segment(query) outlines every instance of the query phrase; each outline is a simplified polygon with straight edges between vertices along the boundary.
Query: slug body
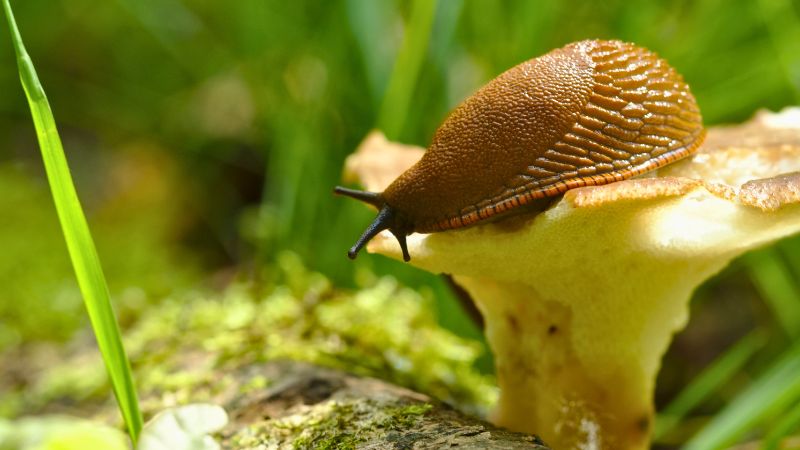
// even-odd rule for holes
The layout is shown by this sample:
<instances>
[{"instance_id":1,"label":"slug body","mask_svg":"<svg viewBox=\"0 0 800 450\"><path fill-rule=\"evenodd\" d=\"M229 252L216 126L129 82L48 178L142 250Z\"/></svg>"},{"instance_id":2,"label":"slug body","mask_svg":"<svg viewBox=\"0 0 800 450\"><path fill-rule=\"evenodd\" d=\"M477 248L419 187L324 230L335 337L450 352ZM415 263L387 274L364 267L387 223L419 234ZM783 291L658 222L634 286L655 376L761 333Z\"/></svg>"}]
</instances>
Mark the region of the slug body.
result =
<instances>
[{"instance_id":1,"label":"slug body","mask_svg":"<svg viewBox=\"0 0 800 450\"><path fill-rule=\"evenodd\" d=\"M559 195L572 188L616 182L647 172L689 155L699 146L705 135L698 106L682 77L665 61L646 49L618 41L591 40L574 43L513 67L484 86L455 109L438 129L428 150L416 164L401 175L381 193L365 192L338 187L334 191L370 203L379 209L379 215L348 253L352 259L373 236L388 228L399 240L406 262L409 258L404 238L413 232L428 233L469 226L482 221L491 220Z\"/></svg>"}]
</instances>

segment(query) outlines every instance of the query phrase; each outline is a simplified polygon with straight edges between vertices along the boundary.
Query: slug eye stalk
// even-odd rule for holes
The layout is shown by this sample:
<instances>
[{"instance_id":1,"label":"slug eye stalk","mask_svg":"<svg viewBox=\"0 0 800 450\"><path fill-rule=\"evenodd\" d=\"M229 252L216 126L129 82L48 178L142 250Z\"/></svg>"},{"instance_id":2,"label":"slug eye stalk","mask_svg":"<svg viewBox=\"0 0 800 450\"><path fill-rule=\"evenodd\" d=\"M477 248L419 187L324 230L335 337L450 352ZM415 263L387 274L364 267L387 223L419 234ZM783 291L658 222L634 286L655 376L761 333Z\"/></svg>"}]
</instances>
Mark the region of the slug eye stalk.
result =
<instances>
[{"instance_id":1,"label":"slug eye stalk","mask_svg":"<svg viewBox=\"0 0 800 450\"><path fill-rule=\"evenodd\" d=\"M407 247L406 239L407 233L403 231L399 225L396 215L395 209L385 203L380 193L355 190L338 186L333 189L335 194L348 196L374 206L379 209L379 213L348 252L349 259L355 259L359 251L373 238L382 231L388 229L396 238L401 248L405 263L411 260Z\"/></svg>"},{"instance_id":2,"label":"slug eye stalk","mask_svg":"<svg viewBox=\"0 0 800 450\"><path fill-rule=\"evenodd\" d=\"M379 193L375 192L363 191L337 186L333 189L335 194L347 196L371 205L380 210L386 204Z\"/></svg>"}]
</instances>

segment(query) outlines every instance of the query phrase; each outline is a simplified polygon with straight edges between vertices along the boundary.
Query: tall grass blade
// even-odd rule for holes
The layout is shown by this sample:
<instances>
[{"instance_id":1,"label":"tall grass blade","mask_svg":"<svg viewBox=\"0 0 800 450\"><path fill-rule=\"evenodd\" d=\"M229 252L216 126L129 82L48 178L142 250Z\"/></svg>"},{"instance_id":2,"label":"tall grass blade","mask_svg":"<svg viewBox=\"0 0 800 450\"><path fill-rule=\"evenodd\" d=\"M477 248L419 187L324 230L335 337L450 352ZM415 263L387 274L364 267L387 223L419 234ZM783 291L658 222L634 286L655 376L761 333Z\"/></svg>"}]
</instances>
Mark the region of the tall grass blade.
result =
<instances>
[{"instance_id":1,"label":"tall grass blade","mask_svg":"<svg viewBox=\"0 0 800 450\"><path fill-rule=\"evenodd\" d=\"M795 431L800 428L800 403L798 403L782 418L770 430L762 443L762 450L779 450L781 447L781 441Z\"/></svg>"},{"instance_id":2,"label":"tall grass blade","mask_svg":"<svg viewBox=\"0 0 800 450\"><path fill-rule=\"evenodd\" d=\"M750 254L745 259L748 266L750 275L757 289L772 311L775 318L784 329L788 336L795 340L800 338L800 290L789 267L783 261L780 254L773 246Z\"/></svg>"},{"instance_id":3,"label":"tall grass blade","mask_svg":"<svg viewBox=\"0 0 800 450\"><path fill-rule=\"evenodd\" d=\"M436 11L437 0L412 0L411 15L407 27L404 40L396 61L379 114L377 125L390 140L398 140L408 117L408 111L414 89L421 66L426 54Z\"/></svg>"},{"instance_id":4,"label":"tall grass blade","mask_svg":"<svg viewBox=\"0 0 800 450\"><path fill-rule=\"evenodd\" d=\"M109 292L89 229L75 190L51 109L32 62L24 46L8 0L2 0L16 54L20 78L29 104L53 198L79 285L120 409L128 428L132 441L136 442L143 423L129 363L123 347L118 326L111 305Z\"/></svg>"},{"instance_id":5,"label":"tall grass blade","mask_svg":"<svg viewBox=\"0 0 800 450\"><path fill-rule=\"evenodd\" d=\"M777 246L780 254L787 263L792 272L793 278L797 280L800 279L800 236L794 236L794 237L781 241Z\"/></svg>"},{"instance_id":6,"label":"tall grass blade","mask_svg":"<svg viewBox=\"0 0 800 450\"><path fill-rule=\"evenodd\" d=\"M765 25L769 33L771 43L778 63L785 77L786 83L793 91L795 103L800 102L800 44L800 17L798 17L797 8L793 5L791 0L761 0L757 2Z\"/></svg>"},{"instance_id":7,"label":"tall grass blade","mask_svg":"<svg viewBox=\"0 0 800 450\"><path fill-rule=\"evenodd\" d=\"M800 402L800 343L796 343L793 347L786 351L768 370L718 414L697 434L690 439L683 450L714 450L728 447L740 437L771 416L782 412Z\"/></svg>"},{"instance_id":8,"label":"tall grass blade","mask_svg":"<svg viewBox=\"0 0 800 450\"><path fill-rule=\"evenodd\" d=\"M687 414L732 378L741 368L765 343L766 339L763 333L755 331L744 337L714 361L688 384L673 401L660 412L655 426L654 439L657 440L673 429L683 418Z\"/></svg>"}]
</instances>

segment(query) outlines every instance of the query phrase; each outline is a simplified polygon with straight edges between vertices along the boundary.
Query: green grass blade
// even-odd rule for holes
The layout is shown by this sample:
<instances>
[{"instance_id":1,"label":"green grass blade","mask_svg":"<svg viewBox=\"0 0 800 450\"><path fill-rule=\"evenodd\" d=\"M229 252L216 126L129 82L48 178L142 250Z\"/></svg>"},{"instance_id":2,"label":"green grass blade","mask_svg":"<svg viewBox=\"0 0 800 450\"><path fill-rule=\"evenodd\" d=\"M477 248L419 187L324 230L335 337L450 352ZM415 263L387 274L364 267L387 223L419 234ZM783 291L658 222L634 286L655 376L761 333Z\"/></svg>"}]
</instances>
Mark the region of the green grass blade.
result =
<instances>
[{"instance_id":1,"label":"green grass blade","mask_svg":"<svg viewBox=\"0 0 800 450\"><path fill-rule=\"evenodd\" d=\"M776 319L782 326L786 332L793 340L800 338L800 290L793 278L791 271L783 261L780 254L773 246L753 253L747 256L745 260L748 266L750 275L757 289L772 311Z\"/></svg>"},{"instance_id":2,"label":"green grass blade","mask_svg":"<svg viewBox=\"0 0 800 450\"><path fill-rule=\"evenodd\" d=\"M673 429L682 419L688 413L733 377L740 369L766 342L764 334L756 331L745 336L708 366L685 387L676 398L661 411L655 426L654 439L657 440Z\"/></svg>"},{"instance_id":3,"label":"green grass blade","mask_svg":"<svg viewBox=\"0 0 800 450\"><path fill-rule=\"evenodd\" d=\"M800 50L800 19L791 0L761 0L757 3L769 34L771 43L776 57L776 61L784 74L787 86L792 90L795 102L800 102L800 58L798 50Z\"/></svg>"},{"instance_id":4,"label":"green grass blade","mask_svg":"<svg viewBox=\"0 0 800 450\"><path fill-rule=\"evenodd\" d=\"M784 240L777 245L777 248L782 258L786 261L788 266L791 270L794 280L800 279L800 236L796 236Z\"/></svg>"},{"instance_id":5,"label":"green grass blade","mask_svg":"<svg viewBox=\"0 0 800 450\"><path fill-rule=\"evenodd\" d=\"M377 125L390 140L398 140L405 124L413 92L420 69L426 53L436 10L437 0L413 0L411 8L411 14L403 44L394 67L380 111Z\"/></svg>"},{"instance_id":6,"label":"green grass blade","mask_svg":"<svg viewBox=\"0 0 800 450\"><path fill-rule=\"evenodd\" d=\"M797 404L800 399L800 342L791 348L756 381L710 421L699 433L692 437L684 448L686 450L714 450L728 447L735 441L769 416L783 412L787 408Z\"/></svg>"},{"instance_id":7,"label":"green grass blade","mask_svg":"<svg viewBox=\"0 0 800 450\"><path fill-rule=\"evenodd\" d=\"M111 305L109 292L89 229L74 187L50 106L31 60L24 46L8 0L2 0L16 54L20 78L29 103L48 179L61 225L82 295L121 411L129 430L132 441L136 443L142 424L142 419L129 363L123 347L118 327Z\"/></svg>"},{"instance_id":8,"label":"green grass blade","mask_svg":"<svg viewBox=\"0 0 800 450\"><path fill-rule=\"evenodd\" d=\"M788 436L800 427L800 403L794 406L776 425L772 427L762 443L762 450L779 450L782 439Z\"/></svg>"}]
</instances>

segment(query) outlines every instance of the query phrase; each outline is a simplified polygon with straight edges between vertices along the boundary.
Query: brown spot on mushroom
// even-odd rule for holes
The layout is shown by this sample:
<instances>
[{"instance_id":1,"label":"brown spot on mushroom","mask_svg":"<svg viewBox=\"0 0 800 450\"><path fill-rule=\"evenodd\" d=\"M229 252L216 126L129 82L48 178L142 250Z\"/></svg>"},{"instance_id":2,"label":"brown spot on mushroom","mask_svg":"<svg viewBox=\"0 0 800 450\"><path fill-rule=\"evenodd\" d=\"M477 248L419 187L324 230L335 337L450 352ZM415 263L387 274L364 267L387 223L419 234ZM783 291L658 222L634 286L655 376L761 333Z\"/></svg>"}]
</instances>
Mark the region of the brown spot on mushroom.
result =
<instances>
[{"instance_id":1,"label":"brown spot on mushroom","mask_svg":"<svg viewBox=\"0 0 800 450\"><path fill-rule=\"evenodd\" d=\"M509 313L508 315L507 313L507 321L509 325L510 328L514 334L519 334L520 328L519 322L515 316Z\"/></svg>"},{"instance_id":2,"label":"brown spot on mushroom","mask_svg":"<svg viewBox=\"0 0 800 450\"><path fill-rule=\"evenodd\" d=\"M649 414L645 414L647 415L643 415L636 423L636 426L637 430L643 433L648 433L650 428L650 422L651 424L650 416Z\"/></svg>"},{"instance_id":3,"label":"brown spot on mushroom","mask_svg":"<svg viewBox=\"0 0 800 450\"><path fill-rule=\"evenodd\" d=\"M756 207L764 211L774 211L786 205L796 203L800 203L800 172L796 172L769 178L749 181L742 185L739 197L742 203Z\"/></svg>"},{"instance_id":4,"label":"brown spot on mushroom","mask_svg":"<svg viewBox=\"0 0 800 450\"><path fill-rule=\"evenodd\" d=\"M696 188L703 185L703 181L669 177L667 178L651 178L637 179L595 187L591 189L584 188L568 191L565 195L565 200L569 201L574 206L580 208L593 208L616 202L635 200L645 200L679 196L684 195Z\"/></svg>"}]
</instances>

